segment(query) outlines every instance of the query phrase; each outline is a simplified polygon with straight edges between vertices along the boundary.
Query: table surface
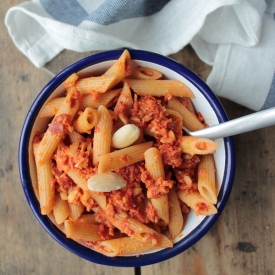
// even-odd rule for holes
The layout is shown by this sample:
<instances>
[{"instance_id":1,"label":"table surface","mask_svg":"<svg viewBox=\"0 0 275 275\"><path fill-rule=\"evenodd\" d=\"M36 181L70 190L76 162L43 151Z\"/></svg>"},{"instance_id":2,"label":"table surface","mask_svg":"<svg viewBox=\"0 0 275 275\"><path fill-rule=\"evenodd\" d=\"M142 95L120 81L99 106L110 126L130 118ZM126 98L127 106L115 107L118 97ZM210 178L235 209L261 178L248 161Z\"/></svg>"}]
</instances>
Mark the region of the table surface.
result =
<instances>
[{"instance_id":1,"label":"table surface","mask_svg":"<svg viewBox=\"0 0 275 275\"><path fill-rule=\"evenodd\" d=\"M0 10L1 14L0 35L1 50L0 77L1 84L0 101L1 106L0 163L0 215L1 219L0 228L0 274L82 274L97 275L101 274L123 275L140 274L144 275L155 274L191 275L260 274L270 275L275 274L275 236L274 232L275 192L274 184L275 178L275 162L274 158L275 140L275 126L235 136L237 166L234 185L227 205L217 222L203 238L188 250L173 258L158 264L137 268L125 268L111 267L94 264L82 259L63 248L48 235L37 221L27 203L22 190L18 172L17 157L18 142L23 121L31 104L39 92L51 78L45 71L35 68L25 56L15 47L8 34L4 22L5 14L9 8L22 2L17 0L1 1ZM208 76L212 68L201 62L191 48L187 46L181 51L171 56L194 71L204 79ZM66 66L92 53L78 53L66 50L46 66L55 74ZM230 119L252 113L251 110L224 99L221 100Z\"/></svg>"}]
</instances>

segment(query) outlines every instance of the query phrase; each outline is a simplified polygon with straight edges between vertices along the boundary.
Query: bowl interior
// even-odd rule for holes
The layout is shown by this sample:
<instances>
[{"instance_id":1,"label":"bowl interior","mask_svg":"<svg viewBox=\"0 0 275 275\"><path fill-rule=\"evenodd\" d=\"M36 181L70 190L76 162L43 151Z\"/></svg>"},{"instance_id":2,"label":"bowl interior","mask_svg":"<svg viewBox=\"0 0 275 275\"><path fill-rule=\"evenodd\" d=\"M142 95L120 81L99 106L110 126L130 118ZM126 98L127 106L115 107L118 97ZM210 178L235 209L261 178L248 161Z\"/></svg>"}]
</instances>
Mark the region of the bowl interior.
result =
<instances>
[{"instance_id":1,"label":"bowl interior","mask_svg":"<svg viewBox=\"0 0 275 275\"><path fill-rule=\"evenodd\" d=\"M114 62L119 51L113 51L113 58L110 58L97 64L93 64L94 60L93 56L87 58L74 64L58 75L53 79L49 85L45 87L34 103L28 115L22 132L19 157L22 159L19 162L22 184L29 203L34 213L40 222L52 237L68 249L78 255L90 261L102 264L117 266L140 266L155 263L169 258L178 254L192 245L205 234L216 220L223 208L226 202L230 192L233 180L234 170L234 153L233 142L230 138L218 139L219 147L214 155L218 188L220 192L217 206L219 214L210 217L198 216L192 210L190 213L184 229L181 233L174 241L175 244L173 248L152 252L139 257L132 255L124 257L109 258L83 246L67 238L51 223L47 217L41 215L39 205L34 195L37 191L37 180L33 156L31 147L33 135L37 131L45 131L49 122L49 119L41 119L37 115L43 104L55 97L64 95L65 90L62 83L71 73L78 72L81 76L100 75L106 71ZM195 95L195 97L192 101L197 111L201 112L204 117L207 124L211 126L227 120L227 118L222 107L217 99L202 80L183 66L172 60L152 53L150 58L141 51L130 51L134 64L149 67L161 71L166 79L176 79L181 81L188 85ZM23 165L25 153L28 152L27 164ZM22 150L24 141L28 144L27 149L26 144ZM92 65L88 66L89 58ZM25 126L29 123L34 124L31 126Z\"/></svg>"}]
</instances>

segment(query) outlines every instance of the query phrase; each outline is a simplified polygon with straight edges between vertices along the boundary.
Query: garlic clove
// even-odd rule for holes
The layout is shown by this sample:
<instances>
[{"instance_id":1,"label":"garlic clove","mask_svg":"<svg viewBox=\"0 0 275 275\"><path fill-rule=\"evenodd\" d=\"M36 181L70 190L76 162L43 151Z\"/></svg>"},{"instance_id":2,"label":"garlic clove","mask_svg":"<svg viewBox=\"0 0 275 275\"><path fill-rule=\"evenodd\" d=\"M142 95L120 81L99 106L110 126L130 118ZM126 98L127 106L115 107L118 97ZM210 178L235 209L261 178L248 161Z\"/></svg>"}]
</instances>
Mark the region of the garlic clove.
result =
<instances>
[{"instance_id":1,"label":"garlic clove","mask_svg":"<svg viewBox=\"0 0 275 275\"><path fill-rule=\"evenodd\" d=\"M88 179L88 187L91 191L104 192L109 192L111 191L120 189L126 186L127 182L122 175L118 174L114 172L107 172L109 173L97 174L96 174L92 176Z\"/></svg>"},{"instance_id":2,"label":"garlic clove","mask_svg":"<svg viewBox=\"0 0 275 275\"><path fill-rule=\"evenodd\" d=\"M113 134L112 141L112 146L117 149L121 149L129 146L135 142L139 137L140 133L140 129L136 126L133 124L126 124L120 128Z\"/></svg>"}]
</instances>

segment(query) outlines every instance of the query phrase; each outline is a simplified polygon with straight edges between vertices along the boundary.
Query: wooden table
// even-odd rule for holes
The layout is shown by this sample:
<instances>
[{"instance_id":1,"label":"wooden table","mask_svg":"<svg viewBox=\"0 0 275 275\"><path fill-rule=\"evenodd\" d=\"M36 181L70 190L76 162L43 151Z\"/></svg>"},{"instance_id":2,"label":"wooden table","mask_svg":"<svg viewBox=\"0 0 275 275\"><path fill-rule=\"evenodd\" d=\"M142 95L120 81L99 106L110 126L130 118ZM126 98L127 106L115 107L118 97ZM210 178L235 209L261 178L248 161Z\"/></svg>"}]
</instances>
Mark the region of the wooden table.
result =
<instances>
[{"instance_id":1,"label":"wooden table","mask_svg":"<svg viewBox=\"0 0 275 275\"><path fill-rule=\"evenodd\" d=\"M34 67L13 44L3 23L5 14L9 8L22 2L18 0L1 1L0 10L1 14L0 37L1 48L0 81L1 85L0 100L1 107L0 178L0 215L1 219L0 228L0 275L33 274L82 274L97 275L101 274L124 275L138 274L147 275L154 274L193 275L258 274L275 275L275 236L274 232L275 224L274 214L275 210L275 126L236 136L235 138L237 159L237 166L234 186L226 208L217 222L207 234L196 244L188 250L170 260L155 265L138 268L114 268L91 263L82 259L63 248L48 235L37 221L28 205L22 190L18 172L17 157L18 142L24 118L31 104L41 89L51 78L47 73ZM212 69L200 61L189 46L172 57L184 64L205 79ZM56 73L66 66L91 53L77 53L69 51L64 51L58 57L48 64L47 68ZM248 109L226 100L222 101L230 119L252 113Z\"/></svg>"}]
</instances>

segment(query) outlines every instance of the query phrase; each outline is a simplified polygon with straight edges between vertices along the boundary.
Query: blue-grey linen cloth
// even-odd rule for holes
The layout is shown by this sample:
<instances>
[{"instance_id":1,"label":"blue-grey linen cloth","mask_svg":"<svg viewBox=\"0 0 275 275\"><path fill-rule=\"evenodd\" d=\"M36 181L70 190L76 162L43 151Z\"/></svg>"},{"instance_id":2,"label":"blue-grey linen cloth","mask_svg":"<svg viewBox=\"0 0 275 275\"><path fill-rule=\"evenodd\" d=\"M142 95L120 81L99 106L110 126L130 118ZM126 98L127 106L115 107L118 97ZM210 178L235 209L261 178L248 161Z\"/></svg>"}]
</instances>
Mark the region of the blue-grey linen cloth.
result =
<instances>
[{"instance_id":1,"label":"blue-grey linen cloth","mask_svg":"<svg viewBox=\"0 0 275 275\"><path fill-rule=\"evenodd\" d=\"M275 106L275 23L274 19L275 5L275 0L209 0L205 1L183 0L70 0L63 1L54 0L32 0L10 8L5 18L5 22L12 40L21 52L26 55L36 67L41 68L63 50L68 49L81 52L107 50L124 47L147 50L167 55L177 52L190 43L200 58L213 68L207 80L208 84L217 95L227 98L254 110L269 108Z\"/></svg>"}]
</instances>

